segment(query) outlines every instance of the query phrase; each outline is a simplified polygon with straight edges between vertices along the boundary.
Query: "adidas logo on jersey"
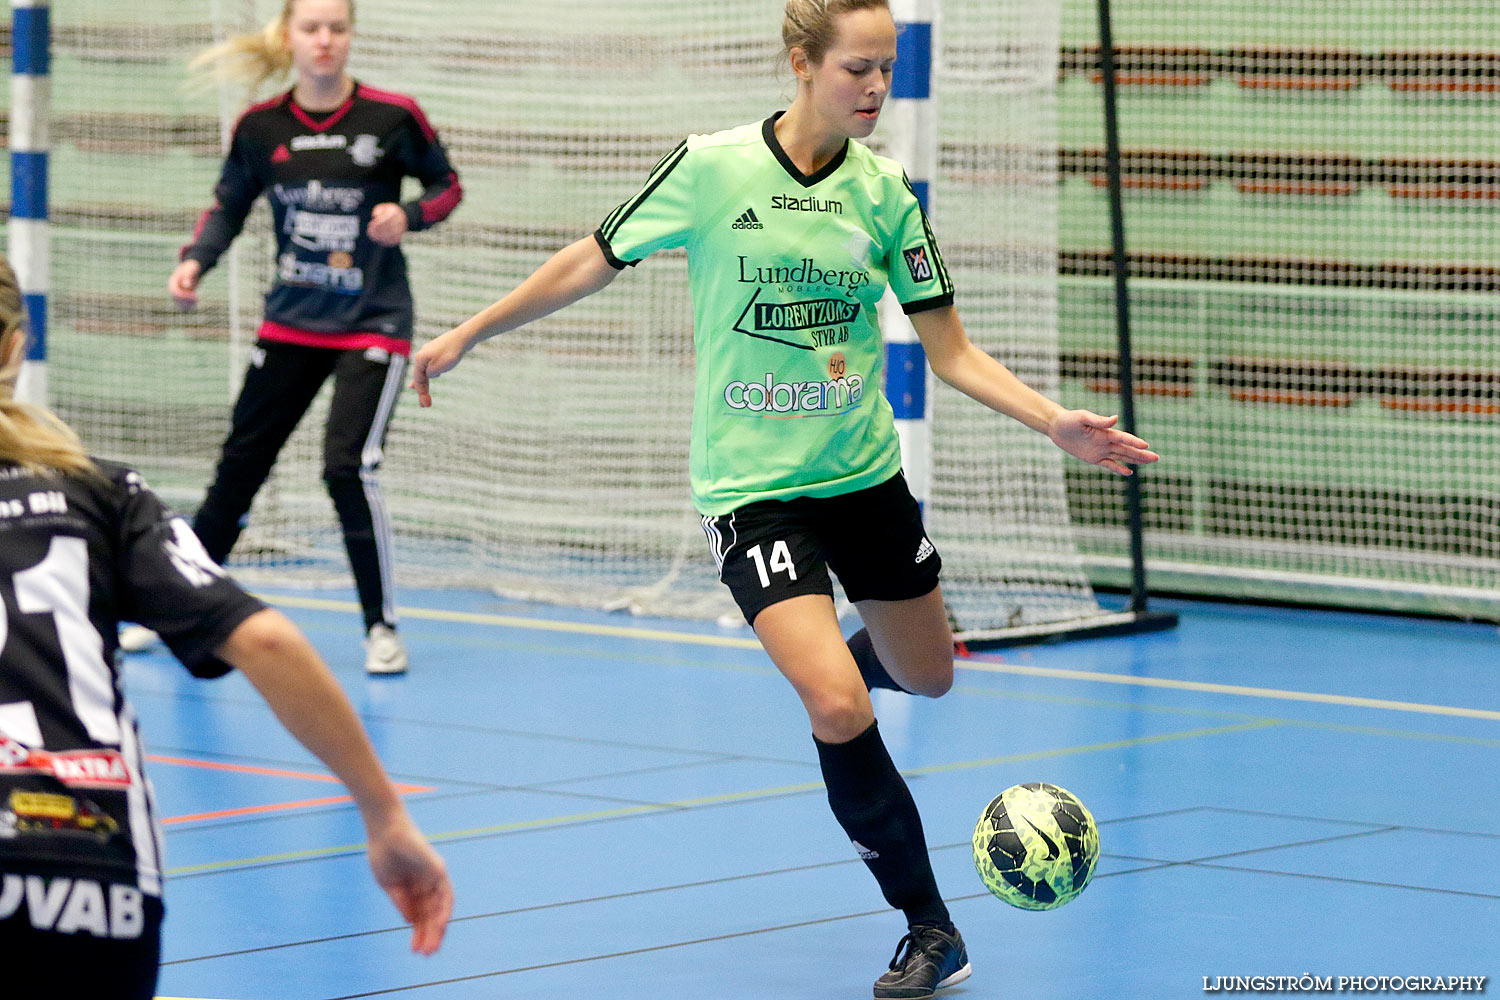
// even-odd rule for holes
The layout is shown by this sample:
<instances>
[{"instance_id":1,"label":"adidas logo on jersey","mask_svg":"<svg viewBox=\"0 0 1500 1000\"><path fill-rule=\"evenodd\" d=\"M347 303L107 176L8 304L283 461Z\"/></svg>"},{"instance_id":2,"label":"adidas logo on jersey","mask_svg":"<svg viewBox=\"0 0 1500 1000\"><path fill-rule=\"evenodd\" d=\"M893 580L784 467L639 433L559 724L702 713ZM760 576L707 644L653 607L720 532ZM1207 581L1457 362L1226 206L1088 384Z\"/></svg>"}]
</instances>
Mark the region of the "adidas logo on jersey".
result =
<instances>
[{"instance_id":1,"label":"adidas logo on jersey","mask_svg":"<svg viewBox=\"0 0 1500 1000\"><path fill-rule=\"evenodd\" d=\"M763 224L759 221L752 209L747 209L732 225L732 229L753 230L760 230L764 228Z\"/></svg>"},{"instance_id":2,"label":"adidas logo on jersey","mask_svg":"<svg viewBox=\"0 0 1500 1000\"><path fill-rule=\"evenodd\" d=\"M930 540L924 536L915 556L914 563L920 563L934 554L935 549Z\"/></svg>"}]
</instances>

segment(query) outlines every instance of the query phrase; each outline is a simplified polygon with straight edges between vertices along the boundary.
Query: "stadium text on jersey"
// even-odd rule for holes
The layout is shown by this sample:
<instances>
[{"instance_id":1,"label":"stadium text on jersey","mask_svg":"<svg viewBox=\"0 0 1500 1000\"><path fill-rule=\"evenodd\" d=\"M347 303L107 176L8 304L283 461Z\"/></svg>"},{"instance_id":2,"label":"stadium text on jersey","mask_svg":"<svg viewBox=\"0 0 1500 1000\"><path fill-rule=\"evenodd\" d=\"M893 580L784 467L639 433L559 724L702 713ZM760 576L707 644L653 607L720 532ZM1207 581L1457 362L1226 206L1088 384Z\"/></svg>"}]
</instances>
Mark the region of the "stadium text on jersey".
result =
<instances>
[{"instance_id":1,"label":"stadium text on jersey","mask_svg":"<svg viewBox=\"0 0 1500 1000\"><path fill-rule=\"evenodd\" d=\"M798 197L782 195L776 195L771 198L771 208L780 210L804 212L817 212L843 215L843 204L837 200L821 200L812 196Z\"/></svg>"}]
</instances>

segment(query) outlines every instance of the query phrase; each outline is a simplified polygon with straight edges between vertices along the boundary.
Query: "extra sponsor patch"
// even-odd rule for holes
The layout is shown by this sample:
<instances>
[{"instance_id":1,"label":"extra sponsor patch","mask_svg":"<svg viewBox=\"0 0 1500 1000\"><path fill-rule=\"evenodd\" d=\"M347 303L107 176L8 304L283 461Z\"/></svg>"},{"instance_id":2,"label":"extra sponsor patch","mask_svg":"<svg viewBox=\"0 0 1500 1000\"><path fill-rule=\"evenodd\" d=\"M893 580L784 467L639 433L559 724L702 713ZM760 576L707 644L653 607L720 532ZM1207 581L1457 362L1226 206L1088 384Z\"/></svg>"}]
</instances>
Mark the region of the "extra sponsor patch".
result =
<instances>
[{"instance_id":1,"label":"extra sponsor patch","mask_svg":"<svg viewBox=\"0 0 1500 1000\"><path fill-rule=\"evenodd\" d=\"M0 775L10 775L22 772L49 775L68 785L79 787L121 789L131 786L131 775L122 755L116 750L104 748L89 750L54 752L29 747L17 740L0 733Z\"/></svg>"},{"instance_id":2,"label":"extra sponsor patch","mask_svg":"<svg viewBox=\"0 0 1500 1000\"><path fill-rule=\"evenodd\" d=\"M933 280L933 271L926 244L903 250L903 255L913 283L921 283Z\"/></svg>"}]
</instances>

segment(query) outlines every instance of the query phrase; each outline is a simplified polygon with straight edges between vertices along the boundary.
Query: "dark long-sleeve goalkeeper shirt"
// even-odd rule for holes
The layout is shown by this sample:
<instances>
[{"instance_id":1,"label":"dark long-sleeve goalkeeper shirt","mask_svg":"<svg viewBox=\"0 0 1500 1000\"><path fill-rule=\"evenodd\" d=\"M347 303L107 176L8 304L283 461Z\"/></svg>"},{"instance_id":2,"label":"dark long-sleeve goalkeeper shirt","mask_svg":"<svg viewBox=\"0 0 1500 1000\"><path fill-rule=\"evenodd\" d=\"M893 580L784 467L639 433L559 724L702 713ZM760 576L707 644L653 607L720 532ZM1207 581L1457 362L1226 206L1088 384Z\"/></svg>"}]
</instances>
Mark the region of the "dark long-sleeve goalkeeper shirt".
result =
<instances>
[{"instance_id":1,"label":"dark long-sleeve goalkeeper shirt","mask_svg":"<svg viewBox=\"0 0 1500 1000\"><path fill-rule=\"evenodd\" d=\"M377 347L403 354L409 353L413 327L413 303L403 251L373 242L366 233L374 205L390 202L401 204L410 231L420 231L445 219L462 199L462 187L432 126L413 98L357 84L349 100L331 113L312 114L295 103L290 91L248 109L237 123L212 205L205 213L180 257L199 261L205 272L213 267L241 229L256 199L264 192L273 214L277 251L275 276L266 295L262 339L344 349ZM411 175L424 187L419 198L400 203L401 183Z\"/></svg>"}]
</instances>

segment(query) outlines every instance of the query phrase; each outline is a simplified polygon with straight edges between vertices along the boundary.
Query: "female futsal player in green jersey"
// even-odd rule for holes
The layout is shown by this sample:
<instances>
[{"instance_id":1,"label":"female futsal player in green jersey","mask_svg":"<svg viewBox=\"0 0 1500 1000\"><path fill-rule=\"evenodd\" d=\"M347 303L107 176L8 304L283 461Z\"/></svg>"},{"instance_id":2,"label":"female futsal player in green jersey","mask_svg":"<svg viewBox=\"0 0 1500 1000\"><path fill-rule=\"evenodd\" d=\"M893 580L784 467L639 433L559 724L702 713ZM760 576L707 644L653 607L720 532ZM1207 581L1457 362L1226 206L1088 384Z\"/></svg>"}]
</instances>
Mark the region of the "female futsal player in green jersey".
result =
<instances>
[{"instance_id":1,"label":"female futsal player in green jersey","mask_svg":"<svg viewBox=\"0 0 1500 1000\"><path fill-rule=\"evenodd\" d=\"M876 998L921 998L970 975L966 950L935 885L918 811L878 732L867 688L879 685L937 698L953 684L953 647L938 581L940 562L905 483L891 408L879 389L884 356L875 307L888 284L904 304L936 375L968 396L1041 432L1070 454L1120 474L1157 458L1142 440L1115 428L1115 418L1064 408L1026 386L968 339L953 306L953 290L930 227L899 165L859 144L876 126L896 55L896 30L885 0L789 0L782 33L798 92L784 114L715 134L691 136L659 162L640 192L613 211L595 233L561 250L508 295L415 353L412 383L423 406L431 405L430 380L452 369L477 342L551 313L605 287L624 268L663 248L686 247L695 320L696 396L690 459L692 491L721 574L769 655L794 687L808 712L832 810L892 904L910 924L890 968L874 985ZM845 643L834 611L830 567L866 625Z\"/></svg>"}]
</instances>

